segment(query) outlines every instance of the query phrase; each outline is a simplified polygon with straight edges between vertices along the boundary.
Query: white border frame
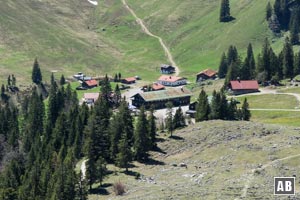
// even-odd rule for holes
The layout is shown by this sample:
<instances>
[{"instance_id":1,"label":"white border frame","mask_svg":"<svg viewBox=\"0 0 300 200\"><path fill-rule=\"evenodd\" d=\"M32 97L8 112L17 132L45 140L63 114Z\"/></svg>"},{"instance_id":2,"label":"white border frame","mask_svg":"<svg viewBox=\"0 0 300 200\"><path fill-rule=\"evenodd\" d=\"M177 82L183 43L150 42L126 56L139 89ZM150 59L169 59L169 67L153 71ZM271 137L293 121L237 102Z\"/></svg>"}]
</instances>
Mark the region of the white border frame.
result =
<instances>
[{"instance_id":1,"label":"white border frame","mask_svg":"<svg viewBox=\"0 0 300 200\"><path fill-rule=\"evenodd\" d=\"M274 189L273 192L274 190L274 195L277 196L291 195L295 196L296 189L295 186L295 182L296 184L295 180L296 182L295 177L274 177L274 180L273 185ZM275 179L278 178L290 178L294 179L294 193L292 194L275 194Z\"/></svg>"}]
</instances>

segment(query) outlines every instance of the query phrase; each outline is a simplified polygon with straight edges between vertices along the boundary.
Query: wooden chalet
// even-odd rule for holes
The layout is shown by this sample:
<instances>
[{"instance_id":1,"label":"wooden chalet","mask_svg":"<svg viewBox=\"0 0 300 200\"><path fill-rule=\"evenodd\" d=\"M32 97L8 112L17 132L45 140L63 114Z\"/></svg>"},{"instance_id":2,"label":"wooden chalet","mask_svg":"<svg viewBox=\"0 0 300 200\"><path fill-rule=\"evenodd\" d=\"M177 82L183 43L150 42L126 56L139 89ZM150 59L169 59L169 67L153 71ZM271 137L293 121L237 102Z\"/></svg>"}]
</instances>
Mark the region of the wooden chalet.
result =
<instances>
[{"instance_id":1,"label":"wooden chalet","mask_svg":"<svg viewBox=\"0 0 300 200\"><path fill-rule=\"evenodd\" d=\"M217 71L215 71L211 69L208 69L204 70L198 73L196 77L196 81L199 82L210 79L214 79L217 78Z\"/></svg>"},{"instance_id":2,"label":"wooden chalet","mask_svg":"<svg viewBox=\"0 0 300 200\"><path fill-rule=\"evenodd\" d=\"M83 81L82 83L82 87L89 88L97 87L98 85L98 84L97 80L92 79L92 80Z\"/></svg>"},{"instance_id":3,"label":"wooden chalet","mask_svg":"<svg viewBox=\"0 0 300 200\"><path fill-rule=\"evenodd\" d=\"M161 66L160 70L162 74L170 74L175 73L175 67L174 67L170 65L165 65L165 64Z\"/></svg>"},{"instance_id":4,"label":"wooden chalet","mask_svg":"<svg viewBox=\"0 0 300 200\"><path fill-rule=\"evenodd\" d=\"M136 82L136 78L134 77L130 77L128 78L124 78L122 81L122 83L127 84L134 84Z\"/></svg>"},{"instance_id":5,"label":"wooden chalet","mask_svg":"<svg viewBox=\"0 0 300 200\"><path fill-rule=\"evenodd\" d=\"M136 106L137 107L145 106L146 109L148 109L152 106L156 109L161 109L166 107L166 103L168 102L172 102L175 107L180 106L189 105L192 94L188 89L184 88L171 88L164 90L154 91L142 93L138 93L131 97L132 101L132 105Z\"/></svg>"},{"instance_id":6,"label":"wooden chalet","mask_svg":"<svg viewBox=\"0 0 300 200\"><path fill-rule=\"evenodd\" d=\"M158 79L157 83L158 83L165 86L173 86L171 87L177 86L186 85L187 81L187 79L185 78L174 76L167 75L163 75Z\"/></svg>"},{"instance_id":7,"label":"wooden chalet","mask_svg":"<svg viewBox=\"0 0 300 200\"><path fill-rule=\"evenodd\" d=\"M236 95L248 93L259 92L259 86L257 81L255 80L237 80L233 81L230 81L229 86L229 93Z\"/></svg>"}]
</instances>

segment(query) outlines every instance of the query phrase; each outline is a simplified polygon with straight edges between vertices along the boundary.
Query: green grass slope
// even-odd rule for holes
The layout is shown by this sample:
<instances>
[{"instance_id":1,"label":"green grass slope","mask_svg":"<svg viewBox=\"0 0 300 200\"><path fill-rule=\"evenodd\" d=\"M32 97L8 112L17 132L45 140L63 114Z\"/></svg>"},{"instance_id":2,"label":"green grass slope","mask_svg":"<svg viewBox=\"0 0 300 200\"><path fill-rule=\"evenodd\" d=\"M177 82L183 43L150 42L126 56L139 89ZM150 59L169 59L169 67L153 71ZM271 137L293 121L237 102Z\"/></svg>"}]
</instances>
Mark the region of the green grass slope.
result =
<instances>
[{"instance_id":1,"label":"green grass slope","mask_svg":"<svg viewBox=\"0 0 300 200\"><path fill-rule=\"evenodd\" d=\"M155 80L159 75L159 65L168 61L157 39L150 37L141 31L141 28L130 13L125 8L121 1L101 0L98 6L93 6L85 0L60 1L56 0L47 0L43 1L29 0L19 2L8 0L0 3L0 70L4 76L0 79L4 81L9 73L15 73L20 81L30 80L30 73L34 57L38 57L46 78L53 69L70 76L75 71L83 71L91 75L96 75L106 73L113 74L120 71L124 76L138 75L147 80ZM194 79L194 75L201 70L207 68L217 69L221 54L232 44L237 46L241 53L244 54L248 43L252 42L256 53L260 51L262 42L266 36L272 38L274 49L281 49L282 39L274 39L264 18L267 1L254 0L250 1L231 0L231 14L237 19L229 23L218 23L220 0L158 0L154 1L134 0L127 0L129 6L133 8L139 17L143 19L150 30L164 39L169 47L184 76Z\"/></svg>"}]
</instances>

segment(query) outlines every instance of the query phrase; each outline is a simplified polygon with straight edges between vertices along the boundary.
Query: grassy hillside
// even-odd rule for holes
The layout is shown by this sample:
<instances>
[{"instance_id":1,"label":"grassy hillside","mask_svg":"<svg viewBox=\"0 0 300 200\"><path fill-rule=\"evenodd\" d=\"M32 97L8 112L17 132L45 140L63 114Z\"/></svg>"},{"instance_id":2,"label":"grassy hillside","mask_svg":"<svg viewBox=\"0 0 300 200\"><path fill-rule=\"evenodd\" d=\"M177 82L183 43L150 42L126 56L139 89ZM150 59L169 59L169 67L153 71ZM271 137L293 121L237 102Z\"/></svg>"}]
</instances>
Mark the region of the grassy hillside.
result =
<instances>
[{"instance_id":1,"label":"grassy hillside","mask_svg":"<svg viewBox=\"0 0 300 200\"><path fill-rule=\"evenodd\" d=\"M121 199L221 199L227 200L238 199L274 199L273 192L273 176L299 176L299 164L300 159L299 150L299 130L282 126L268 125L263 125L259 123L247 122L226 122L217 120L200 123L175 132L175 138L169 138L160 133L159 151L151 153L152 162L144 164L135 162L128 175L124 174L123 170L110 166L110 170L115 171L104 182L104 187L95 190L94 193L100 193L103 195L90 195L88 199L120 199L114 195L111 184L117 181L120 181L125 184L127 193ZM137 181L133 175L140 172L141 176ZM178 166L181 162L187 164L187 168ZM299 189L296 192L296 198L299 198ZM242 197L246 187L248 192ZM286 197L279 197L275 199L286 199ZM295 188L299 187L298 180Z\"/></svg>"},{"instance_id":2,"label":"grassy hillside","mask_svg":"<svg viewBox=\"0 0 300 200\"><path fill-rule=\"evenodd\" d=\"M107 73L112 74L119 71L126 76L138 75L147 80L155 80L159 75L158 69L160 64L168 62L158 41L143 33L133 17L120 1L101 0L96 7L84 0L61 1L55 0L47 0L43 1L31 0L18 2L11 0L0 2L0 69L3 76L0 80L4 81L9 73L16 73L18 79L23 82L29 80L32 63L35 57L39 58L45 77L49 77L51 70L68 75L78 71L83 71L92 75ZM231 13L237 19L229 23L218 23L220 0L158 0L154 1L132 0L127 0L128 3L143 20L151 31L165 40L181 69L182 75L193 79L195 73L205 68L218 68L220 56L231 44L236 45L243 55L247 45L251 41L256 52L260 51L262 41L266 36L271 38L275 49L281 49L282 39L274 39L264 18L267 1L254 0L250 1L231 0Z\"/></svg>"}]
</instances>

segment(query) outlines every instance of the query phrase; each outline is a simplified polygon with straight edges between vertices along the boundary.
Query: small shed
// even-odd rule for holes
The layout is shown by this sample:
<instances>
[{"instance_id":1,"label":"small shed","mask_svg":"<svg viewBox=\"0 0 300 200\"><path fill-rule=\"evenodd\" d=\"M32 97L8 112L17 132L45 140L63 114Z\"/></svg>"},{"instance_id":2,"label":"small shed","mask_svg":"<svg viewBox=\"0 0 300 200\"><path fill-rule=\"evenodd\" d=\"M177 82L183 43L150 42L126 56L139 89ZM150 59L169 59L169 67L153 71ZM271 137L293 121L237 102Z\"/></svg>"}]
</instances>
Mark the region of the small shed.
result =
<instances>
[{"instance_id":1,"label":"small shed","mask_svg":"<svg viewBox=\"0 0 300 200\"><path fill-rule=\"evenodd\" d=\"M198 82L210 79L214 79L217 78L217 71L215 71L211 69L208 69L204 70L198 73L196 77L196 81Z\"/></svg>"},{"instance_id":2,"label":"small shed","mask_svg":"<svg viewBox=\"0 0 300 200\"><path fill-rule=\"evenodd\" d=\"M94 80L90 80L84 81L82 83L82 87L90 88L97 87L98 86L98 82L97 81L93 79Z\"/></svg>"},{"instance_id":3,"label":"small shed","mask_svg":"<svg viewBox=\"0 0 300 200\"><path fill-rule=\"evenodd\" d=\"M175 67L174 67L170 65L163 64L162 66L161 64L160 70L162 74L170 74L175 73Z\"/></svg>"},{"instance_id":4,"label":"small shed","mask_svg":"<svg viewBox=\"0 0 300 200\"><path fill-rule=\"evenodd\" d=\"M134 84L136 82L136 78L134 77L130 77L128 78L124 78L122 81L122 83L127 84Z\"/></svg>"}]
</instances>

